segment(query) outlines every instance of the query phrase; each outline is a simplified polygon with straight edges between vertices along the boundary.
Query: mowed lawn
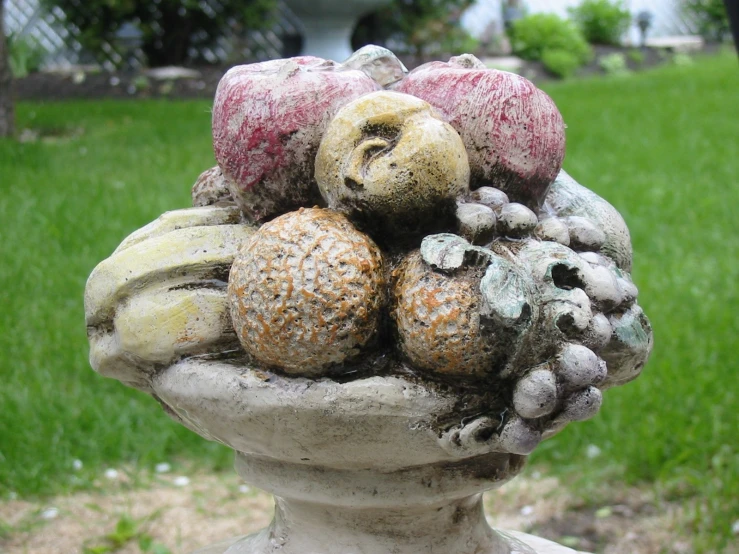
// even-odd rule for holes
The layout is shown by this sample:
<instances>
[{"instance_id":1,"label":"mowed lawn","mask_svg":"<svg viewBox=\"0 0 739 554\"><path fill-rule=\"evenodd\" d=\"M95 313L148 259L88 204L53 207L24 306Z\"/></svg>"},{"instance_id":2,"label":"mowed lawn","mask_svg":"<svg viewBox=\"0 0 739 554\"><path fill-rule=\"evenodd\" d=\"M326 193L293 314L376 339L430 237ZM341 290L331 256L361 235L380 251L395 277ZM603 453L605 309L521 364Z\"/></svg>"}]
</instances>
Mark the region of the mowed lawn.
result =
<instances>
[{"instance_id":1,"label":"mowed lawn","mask_svg":"<svg viewBox=\"0 0 739 554\"><path fill-rule=\"evenodd\" d=\"M621 211L630 227L635 251L634 278L641 291L640 301L654 325L656 349L640 380L606 393L603 411L592 421L574 425L539 448L531 463L585 479L654 483L668 497L691 505L698 551L714 552L730 541L732 522L739 517L739 406L737 399L739 343L739 216L739 71L735 54L700 59L690 67L669 67L629 77L575 81L545 86L560 108L568 126L568 151L565 167L574 177L609 200ZM187 459L218 469L231 465L229 452L170 422L152 399L96 375L88 366L82 300L87 274L129 233L168 210L188 206L190 187L200 172L212 165L209 102L91 102L21 104L18 109L19 126L57 134L35 142L0 141L0 474L0 494L43 495L88 486L107 466L149 468L157 462ZM592 444L602 450L596 457L585 455ZM84 462L82 471L72 471L74 459Z\"/></svg>"}]
</instances>

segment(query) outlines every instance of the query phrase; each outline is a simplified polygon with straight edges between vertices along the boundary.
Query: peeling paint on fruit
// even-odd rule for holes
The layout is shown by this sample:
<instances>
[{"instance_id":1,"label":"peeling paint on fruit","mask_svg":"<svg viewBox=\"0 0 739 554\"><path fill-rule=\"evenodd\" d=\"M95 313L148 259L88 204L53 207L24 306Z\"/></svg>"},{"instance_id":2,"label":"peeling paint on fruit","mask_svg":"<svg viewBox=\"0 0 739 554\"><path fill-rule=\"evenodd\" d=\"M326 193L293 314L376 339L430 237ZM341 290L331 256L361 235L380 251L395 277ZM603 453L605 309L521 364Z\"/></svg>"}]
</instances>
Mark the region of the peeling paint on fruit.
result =
<instances>
[{"instance_id":1,"label":"peeling paint on fruit","mask_svg":"<svg viewBox=\"0 0 739 554\"><path fill-rule=\"evenodd\" d=\"M565 152L565 127L560 113L551 98L525 78L511 73L482 67L472 61L473 56L466 55L446 62L432 62L421 66L410 72L406 78L395 86L394 90L414 95L425 100L438 109L460 134L468 152L471 171L471 185L472 189L489 184L505 192L511 199L534 209L539 206L561 167Z\"/></svg>"},{"instance_id":2,"label":"peeling paint on fruit","mask_svg":"<svg viewBox=\"0 0 739 554\"><path fill-rule=\"evenodd\" d=\"M380 88L379 84L359 70L341 70L332 62L312 57L300 57L233 67L220 81L214 102L212 124L215 156L227 179L235 200L250 220L261 221L302 206L314 205L321 200L313 180L315 153L328 123L340 107L353 99Z\"/></svg>"}]
</instances>

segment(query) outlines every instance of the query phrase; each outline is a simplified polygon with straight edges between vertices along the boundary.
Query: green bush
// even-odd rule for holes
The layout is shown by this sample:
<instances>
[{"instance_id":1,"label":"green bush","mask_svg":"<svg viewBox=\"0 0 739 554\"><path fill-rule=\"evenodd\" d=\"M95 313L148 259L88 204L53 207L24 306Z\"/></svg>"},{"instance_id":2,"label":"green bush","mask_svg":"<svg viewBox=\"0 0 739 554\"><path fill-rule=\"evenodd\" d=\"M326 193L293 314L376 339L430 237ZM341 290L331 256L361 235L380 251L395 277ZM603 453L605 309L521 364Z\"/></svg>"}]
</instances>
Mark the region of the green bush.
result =
<instances>
[{"instance_id":1,"label":"green bush","mask_svg":"<svg viewBox=\"0 0 739 554\"><path fill-rule=\"evenodd\" d=\"M605 73L611 75L623 75L628 73L629 71L626 60L626 56L622 53L615 52L604 56L599 59L598 63Z\"/></svg>"},{"instance_id":2,"label":"green bush","mask_svg":"<svg viewBox=\"0 0 739 554\"><path fill-rule=\"evenodd\" d=\"M613 2L609 0L583 0L577 7L568 9L571 18L578 26L589 43L596 44L616 45L620 44L622 35L627 31L631 21L630 12L624 8L620 0Z\"/></svg>"},{"instance_id":3,"label":"green bush","mask_svg":"<svg viewBox=\"0 0 739 554\"><path fill-rule=\"evenodd\" d=\"M686 0L684 7L687 12L697 18L701 35L706 39L713 40L722 41L730 29L728 17L725 5L723 0Z\"/></svg>"},{"instance_id":4,"label":"green bush","mask_svg":"<svg viewBox=\"0 0 739 554\"><path fill-rule=\"evenodd\" d=\"M628 51L627 56L634 64L641 65L645 62L646 58L644 52L637 48L633 48Z\"/></svg>"},{"instance_id":5,"label":"green bush","mask_svg":"<svg viewBox=\"0 0 739 554\"><path fill-rule=\"evenodd\" d=\"M48 10L58 6L65 13L67 21L81 30L77 40L94 55L103 57L102 46L105 42L116 45L116 34L125 23L132 23L142 31L142 49L150 66L173 65L182 64L188 59L190 49L210 46L214 44L230 21L238 21L244 30L265 27L270 21L269 16L277 0L236 0L219 3L217 9L206 3L190 0L161 0L157 2L146 0L88 0L84 2L77 0L41 0Z\"/></svg>"},{"instance_id":6,"label":"green bush","mask_svg":"<svg viewBox=\"0 0 739 554\"><path fill-rule=\"evenodd\" d=\"M516 21L511 28L510 34L513 51L522 58L530 60L542 60L544 52L548 50L564 51L570 54L582 65L591 59L592 51L579 29L572 23L553 14L533 14Z\"/></svg>"},{"instance_id":7,"label":"green bush","mask_svg":"<svg viewBox=\"0 0 739 554\"><path fill-rule=\"evenodd\" d=\"M694 61L692 57L688 54L684 53L676 53L672 58L672 64L679 66L684 67L693 65Z\"/></svg>"},{"instance_id":8,"label":"green bush","mask_svg":"<svg viewBox=\"0 0 739 554\"><path fill-rule=\"evenodd\" d=\"M47 55L46 51L40 43L34 38L30 36L18 36L11 34L8 38L8 61L13 77L17 79L22 78L33 72L38 71Z\"/></svg>"},{"instance_id":9,"label":"green bush","mask_svg":"<svg viewBox=\"0 0 739 554\"><path fill-rule=\"evenodd\" d=\"M544 51L541 60L546 70L560 78L566 78L572 76L581 65L580 61L575 55L568 51L559 49L548 49Z\"/></svg>"}]
</instances>

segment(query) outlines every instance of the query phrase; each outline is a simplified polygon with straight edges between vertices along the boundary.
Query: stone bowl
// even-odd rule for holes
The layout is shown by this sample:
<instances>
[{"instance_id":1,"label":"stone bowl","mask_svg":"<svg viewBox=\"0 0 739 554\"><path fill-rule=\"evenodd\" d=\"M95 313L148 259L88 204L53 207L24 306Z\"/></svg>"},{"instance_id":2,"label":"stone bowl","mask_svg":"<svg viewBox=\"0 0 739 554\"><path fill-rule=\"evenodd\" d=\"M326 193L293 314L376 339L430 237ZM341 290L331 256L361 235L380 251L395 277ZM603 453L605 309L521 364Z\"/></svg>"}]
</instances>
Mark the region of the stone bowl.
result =
<instances>
[{"instance_id":1,"label":"stone bowl","mask_svg":"<svg viewBox=\"0 0 739 554\"><path fill-rule=\"evenodd\" d=\"M152 381L153 393L169 408L176 419L205 438L223 443L237 451L237 471L246 481L280 496L340 505L355 505L360 496L364 505L373 507L430 504L466 497L501 485L519 473L525 463L526 456L494 451L482 436L476 447L461 451L450 447L450 435L440 428L440 423L459 413L460 393L394 376L373 376L346 382L287 377L250 367L239 361L212 361L191 358L178 363L159 373Z\"/></svg>"}]
</instances>

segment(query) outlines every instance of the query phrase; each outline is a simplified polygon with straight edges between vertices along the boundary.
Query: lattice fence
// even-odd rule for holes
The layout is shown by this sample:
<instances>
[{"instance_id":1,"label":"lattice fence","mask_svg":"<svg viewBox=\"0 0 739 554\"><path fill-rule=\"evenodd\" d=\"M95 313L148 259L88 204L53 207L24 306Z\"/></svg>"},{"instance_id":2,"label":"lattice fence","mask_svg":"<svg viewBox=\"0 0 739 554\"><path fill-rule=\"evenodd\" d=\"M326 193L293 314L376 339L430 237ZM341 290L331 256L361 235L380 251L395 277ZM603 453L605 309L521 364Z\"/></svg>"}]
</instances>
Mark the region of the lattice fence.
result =
<instances>
[{"instance_id":1,"label":"lattice fence","mask_svg":"<svg viewBox=\"0 0 739 554\"><path fill-rule=\"evenodd\" d=\"M16 36L25 36L33 39L47 52L46 65L65 65L91 63L94 58L84 50L77 38L81 32L67 21L63 11L57 7L50 13L46 13L41 7L38 0L6 0L5 19L6 33ZM251 60L263 60L282 56L286 40L299 35L300 23L287 7L279 3L275 26L268 30L247 32L245 36L239 35L238 24L235 20L214 42L214 46L190 51L191 59L206 61L210 63ZM123 60L116 45L105 42L102 47L106 68L120 66ZM143 53L139 50L132 53L132 57L125 61L133 66L142 65L145 61ZM209 4L209 0L201 0L205 4Z\"/></svg>"}]
</instances>

